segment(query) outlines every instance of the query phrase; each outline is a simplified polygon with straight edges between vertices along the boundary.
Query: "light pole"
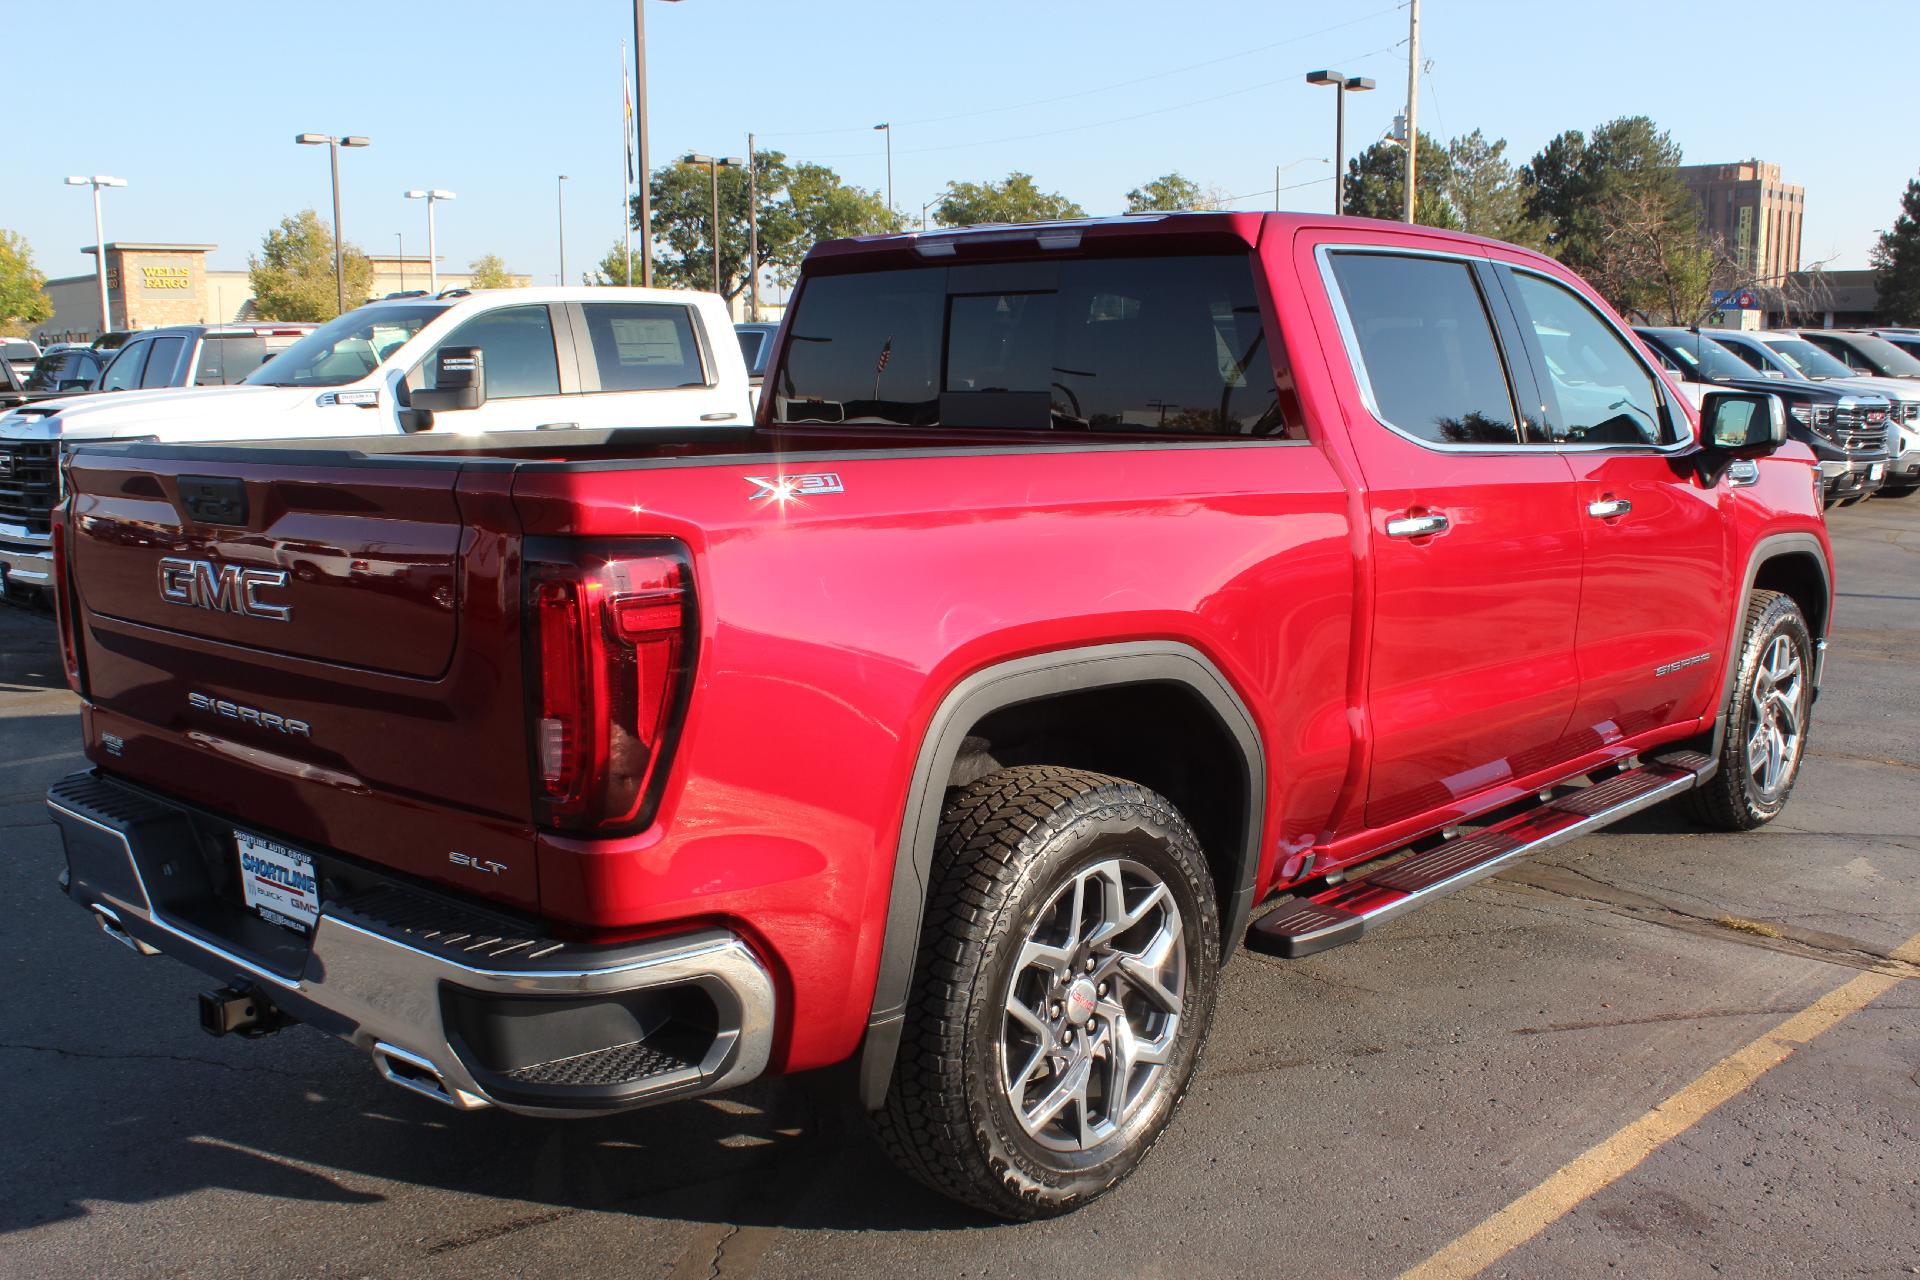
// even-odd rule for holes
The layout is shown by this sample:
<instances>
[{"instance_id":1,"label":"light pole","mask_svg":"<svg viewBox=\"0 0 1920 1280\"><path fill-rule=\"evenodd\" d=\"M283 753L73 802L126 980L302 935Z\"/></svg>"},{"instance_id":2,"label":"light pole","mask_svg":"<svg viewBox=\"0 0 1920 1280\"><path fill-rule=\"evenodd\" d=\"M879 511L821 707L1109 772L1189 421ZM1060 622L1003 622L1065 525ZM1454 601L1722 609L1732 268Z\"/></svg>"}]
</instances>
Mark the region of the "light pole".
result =
<instances>
[{"instance_id":1,"label":"light pole","mask_svg":"<svg viewBox=\"0 0 1920 1280\"><path fill-rule=\"evenodd\" d=\"M718 184L718 168L742 166L745 162L739 157L717 157L691 153L681 158L683 163L693 165L704 165L709 168L712 218L710 239L711 243L713 293L721 294L721 229Z\"/></svg>"},{"instance_id":2,"label":"light pole","mask_svg":"<svg viewBox=\"0 0 1920 1280\"><path fill-rule=\"evenodd\" d=\"M931 208L946 198L942 194L927 202L923 203L920 221L920 228L923 232L928 230L928 215Z\"/></svg>"},{"instance_id":3,"label":"light pole","mask_svg":"<svg viewBox=\"0 0 1920 1280\"><path fill-rule=\"evenodd\" d=\"M749 271L749 319L754 322L760 321L759 280L760 258L758 236L758 208L756 148L754 135L750 132L747 136L747 158L749 237L748 265Z\"/></svg>"},{"instance_id":4,"label":"light pole","mask_svg":"<svg viewBox=\"0 0 1920 1280\"><path fill-rule=\"evenodd\" d=\"M436 202L455 199L455 193L441 189L413 189L404 192L406 199L425 199L427 212L429 270L430 279L429 294L438 294L435 225L433 206ZM562 258L564 258L564 234L562 230Z\"/></svg>"},{"instance_id":5,"label":"light pole","mask_svg":"<svg viewBox=\"0 0 1920 1280\"><path fill-rule=\"evenodd\" d=\"M295 142L302 145L325 145L329 147L333 211L334 260L336 279L338 313L345 314L345 290L343 264L340 189L338 161L338 149L343 146L351 148L369 146L369 138L362 136L338 137L315 133L296 134Z\"/></svg>"},{"instance_id":6,"label":"light pole","mask_svg":"<svg viewBox=\"0 0 1920 1280\"><path fill-rule=\"evenodd\" d=\"M1275 171L1274 208L1276 212L1280 210L1281 204L1281 176L1285 171L1301 164L1316 161L1322 163L1328 163L1324 157L1305 157L1285 164L1276 166Z\"/></svg>"},{"instance_id":7,"label":"light pole","mask_svg":"<svg viewBox=\"0 0 1920 1280\"><path fill-rule=\"evenodd\" d=\"M399 275L399 292L406 293L404 255L404 232L396 232L396 257Z\"/></svg>"},{"instance_id":8,"label":"light pole","mask_svg":"<svg viewBox=\"0 0 1920 1280\"><path fill-rule=\"evenodd\" d=\"M559 269L557 279L559 285L564 286L566 277L565 266L564 231L564 183L569 179L569 175L562 174L557 176L557 203L558 247Z\"/></svg>"},{"instance_id":9,"label":"light pole","mask_svg":"<svg viewBox=\"0 0 1920 1280\"><path fill-rule=\"evenodd\" d=\"M101 314L101 334L111 329L100 194L101 187L125 187L128 183L123 179L102 174L89 177L69 176L65 181L68 186L91 186L96 236L96 272Z\"/></svg>"},{"instance_id":10,"label":"light pole","mask_svg":"<svg viewBox=\"0 0 1920 1280\"><path fill-rule=\"evenodd\" d=\"M1348 77L1337 71L1320 70L1311 73L1305 78L1308 84L1332 86L1336 88L1336 143L1333 161L1335 168L1334 213L1338 215L1344 213L1344 99L1346 93L1370 91L1376 86L1372 79L1361 77Z\"/></svg>"},{"instance_id":11,"label":"light pole","mask_svg":"<svg viewBox=\"0 0 1920 1280\"><path fill-rule=\"evenodd\" d=\"M651 287L653 258L651 232L650 175L649 165L646 60L644 9L645 0L633 0L636 72L636 101L635 106L637 138L636 163L639 191L639 212L643 246L641 283L643 287ZM630 272L628 283L632 284Z\"/></svg>"},{"instance_id":12,"label":"light pole","mask_svg":"<svg viewBox=\"0 0 1920 1280\"><path fill-rule=\"evenodd\" d=\"M874 125L873 130L884 132L886 143L886 170L887 200L890 218L894 210L892 170L891 169L891 125L889 121Z\"/></svg>"}]
</instances>

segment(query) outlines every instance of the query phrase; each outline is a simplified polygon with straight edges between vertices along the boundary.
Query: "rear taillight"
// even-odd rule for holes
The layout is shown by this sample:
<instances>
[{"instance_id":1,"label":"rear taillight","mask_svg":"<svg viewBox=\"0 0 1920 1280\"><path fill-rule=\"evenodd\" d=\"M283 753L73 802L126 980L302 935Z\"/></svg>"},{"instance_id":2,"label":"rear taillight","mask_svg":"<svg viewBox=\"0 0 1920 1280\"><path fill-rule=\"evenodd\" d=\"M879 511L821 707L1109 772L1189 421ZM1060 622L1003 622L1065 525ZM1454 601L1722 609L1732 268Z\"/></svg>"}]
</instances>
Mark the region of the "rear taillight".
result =
<instances>
[{"instance_id":1,"label":"rear taillight","mask_svg":"<svg viewBox=\"0 0 1920 1280\"><path fill-rule=\"evenodd\" d=\"M87 693L84 668L80 654L78 630L80 623L77 597L71 580L65 543L66 535L64 516L56 516L51 526L51 538L53 602L65 676L72 690L83 697Z\"/></svg>"},{"instance_id":2,"label":"rear taillight","mask_svg":"<svg viewBox=\"0 0 1920 1280\"><path fill-rule=\"evenodd\" d=\"M524 593L530 693L530 752L537 817L541 825L564 830L609 833L635 830L650 821L691 676L695 615L688 562L678 543L578 543L530 539Z\"/></svg>"}]
</instances>

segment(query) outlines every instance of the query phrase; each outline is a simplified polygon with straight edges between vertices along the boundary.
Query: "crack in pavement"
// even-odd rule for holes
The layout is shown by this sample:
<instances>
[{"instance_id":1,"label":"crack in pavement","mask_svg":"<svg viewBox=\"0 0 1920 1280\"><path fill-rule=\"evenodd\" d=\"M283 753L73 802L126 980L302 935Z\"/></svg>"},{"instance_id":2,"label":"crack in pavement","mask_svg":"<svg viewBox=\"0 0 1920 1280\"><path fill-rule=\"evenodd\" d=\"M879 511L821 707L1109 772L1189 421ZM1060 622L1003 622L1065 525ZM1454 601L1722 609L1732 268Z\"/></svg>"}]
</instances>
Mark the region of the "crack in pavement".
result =
<instances>
[{"instance_id":1,"label":"crack in pavement","mask_svg":"<svg viewBox=\"0 0 1920 1280\"><path fill-rule=\"evenodd\" d=\"M241 1073L251 1072L272 1074L310 1084L314 1081L311 1075L263 1064L230 1063L187 1055L154 1053L93 1051L24 1042L0 1042L0 1050L43 1053L74 1059L100 1061L162 1061L204 1066Z\"/></svg>"}]
</instances>

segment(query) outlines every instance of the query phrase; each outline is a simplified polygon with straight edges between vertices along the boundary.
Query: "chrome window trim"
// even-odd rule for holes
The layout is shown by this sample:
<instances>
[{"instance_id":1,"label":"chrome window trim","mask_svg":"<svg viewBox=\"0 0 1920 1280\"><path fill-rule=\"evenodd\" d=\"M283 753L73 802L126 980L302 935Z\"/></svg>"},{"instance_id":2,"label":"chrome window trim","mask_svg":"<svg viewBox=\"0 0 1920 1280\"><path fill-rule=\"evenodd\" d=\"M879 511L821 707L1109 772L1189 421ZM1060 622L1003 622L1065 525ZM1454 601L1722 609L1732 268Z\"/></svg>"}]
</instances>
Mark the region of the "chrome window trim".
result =
<instances>
[{"instance_id":1,"label":"chrome window trim","mask_svg":"<svg viewBox=\"0 0 1920 1280\"><path fill-rule=\"evenodd\" d=\"M1599 452L1668 455L1682 453L1695 445L1693 440L1683 440L1666 445L1576 444L1554 441L1529 444L1518 440L1513 445L1436 442L1413 434L1389 420L1380 409L1346 302L1333 271L1331 259L1335 253L1360 253L1454 261L1470 267L1477 263L1529 272L1566 288L1565 284L1549 274L1477 254L1415 246L1326 242L1314 246L1322 283L1330 303L1354 379L1369 413L1381 426L1424 449L1445 453L1535 456L1544 450L1571 453ZM1656 369L1648 372L1675 423L1687 422L1686 413L1664 378ZM1515 354L1507 350L1491 313L1486 320L1512 385L1515 380L1510 368ZM1636 344L1627 340L1628 351L1645 368L1648 362ZM1618 336L1622 331L1604 313L1595 309L1595 314ZM1526 323L1518 314L1515 323Z\"/></svg>"}]
</instances>

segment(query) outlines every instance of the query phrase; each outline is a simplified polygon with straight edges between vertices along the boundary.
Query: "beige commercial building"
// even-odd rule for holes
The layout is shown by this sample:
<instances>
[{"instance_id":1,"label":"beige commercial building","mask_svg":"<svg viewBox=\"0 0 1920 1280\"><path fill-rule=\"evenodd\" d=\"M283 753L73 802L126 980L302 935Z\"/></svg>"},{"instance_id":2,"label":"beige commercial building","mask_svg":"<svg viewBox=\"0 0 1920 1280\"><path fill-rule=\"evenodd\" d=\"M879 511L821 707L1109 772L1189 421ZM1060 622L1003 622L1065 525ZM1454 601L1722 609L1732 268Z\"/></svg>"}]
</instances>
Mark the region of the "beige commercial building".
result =
<instances>
[{"instance_id":1,"label":"beige commercial building","mask_svg":"<svg viewBox=\"0 0 1920 1280\"><path fill-rule=\"evenodd\" d=\"M1728 283L1776 284L1799 269L1805 196L1804 188L1782 182L1779 165L1753 160L1734 163L1680 166L1680 174L1701 208L1703 228L1724 246L1741 280Z\"/></svg>"},{"instance_id":2,"label":"beige commercial building","mask_svg":"<svg viewBox=\"0 0 1920 1280\"><path fill-rule=\"evenodd\" d=\"M112 242L105 245L110 323L102 326L96 273L48 280L45 289L56 311L33 335L38 342L90 341L104 330L144 329L177 324L209 324L256 318L248 271L208 269L206 259L216 245ZM368 255L374 271L370 297L427 288L430 264L424 255ZM441 270L437 276L440 289L469 287L470 273ZM530 284L530 276L515 275L515 285ZM89 245L82 251L91 257L97 250Z\"/></svg>"}]
</instances>

